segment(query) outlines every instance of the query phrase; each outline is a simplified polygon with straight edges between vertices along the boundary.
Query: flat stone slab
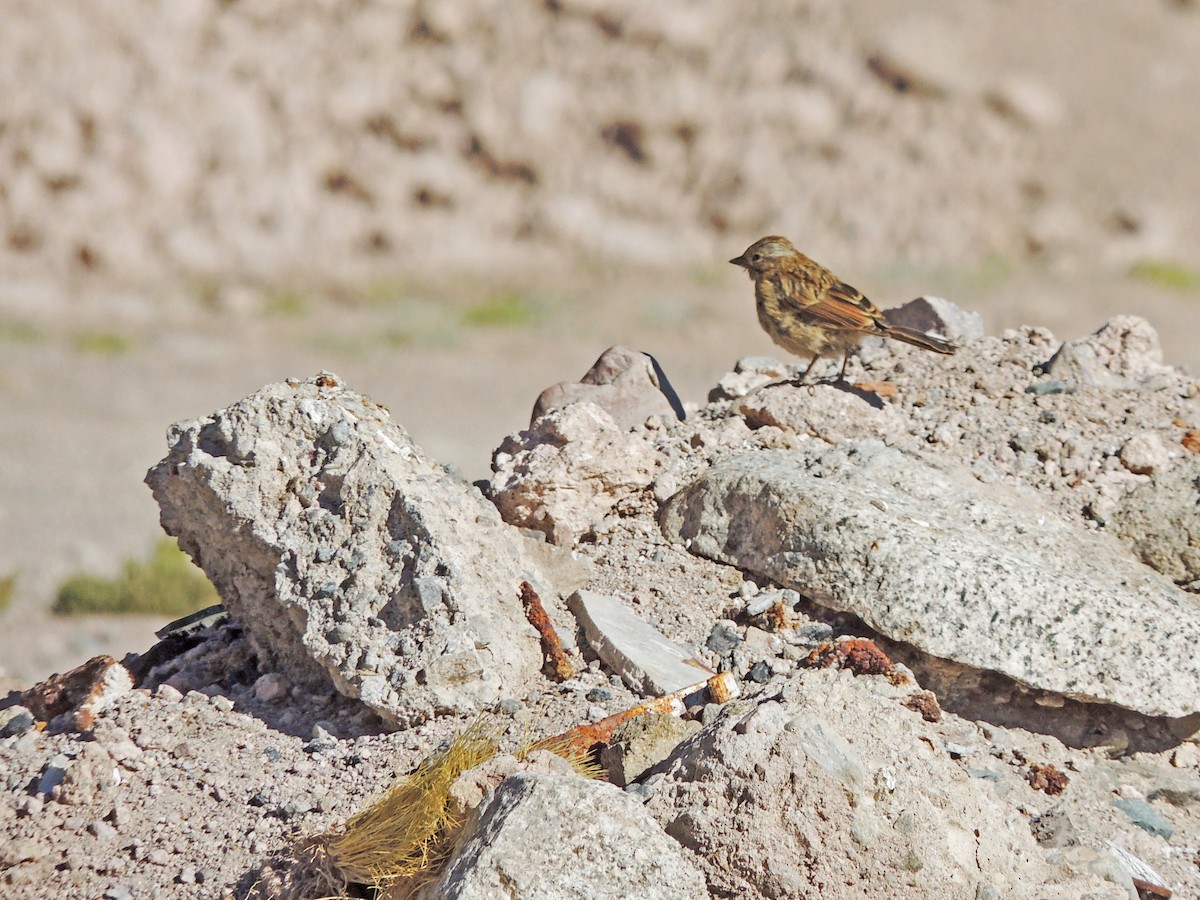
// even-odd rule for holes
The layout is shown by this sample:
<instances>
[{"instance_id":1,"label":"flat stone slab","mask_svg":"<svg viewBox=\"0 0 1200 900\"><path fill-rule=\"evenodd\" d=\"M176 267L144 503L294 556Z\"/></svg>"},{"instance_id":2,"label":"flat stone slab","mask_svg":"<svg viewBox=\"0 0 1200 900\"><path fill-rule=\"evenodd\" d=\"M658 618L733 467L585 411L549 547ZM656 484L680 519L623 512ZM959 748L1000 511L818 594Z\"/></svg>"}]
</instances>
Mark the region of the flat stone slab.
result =
<instances>
[{"instance_id":1,"label":"flat stone slab","mask_svg":"<svg viewBox=\"0 0 1200 900\"><path fill-rule=\"evenodd\" d=\"M631 689L644 695L655 696L671 693L706 680L716 673L694 657L694 653L664 636L617 598L589 591L577 591L568 599L568 606L583 629L587 641L609 668L620 676Z\"/></svg>"},{"instance_id":2,"label":"flat stone slab","mask_svg":"<svg viewBox=\"0 0 1200 900\"><path fill-rule=\"evenodd\" d=\"M1200 601L1133 558L1121 542L1062 517L1027 489L978 482L968 470L866 441L827 449L751 452L723 461L667 502L660 519L663 532L693 552L770 578L832 608L854 613L883 634L938 657L1004 674L1026 685L1085 701L1112 703L1147 715L1181 717L1200 709Z\"/></svg>"}]
</instances>

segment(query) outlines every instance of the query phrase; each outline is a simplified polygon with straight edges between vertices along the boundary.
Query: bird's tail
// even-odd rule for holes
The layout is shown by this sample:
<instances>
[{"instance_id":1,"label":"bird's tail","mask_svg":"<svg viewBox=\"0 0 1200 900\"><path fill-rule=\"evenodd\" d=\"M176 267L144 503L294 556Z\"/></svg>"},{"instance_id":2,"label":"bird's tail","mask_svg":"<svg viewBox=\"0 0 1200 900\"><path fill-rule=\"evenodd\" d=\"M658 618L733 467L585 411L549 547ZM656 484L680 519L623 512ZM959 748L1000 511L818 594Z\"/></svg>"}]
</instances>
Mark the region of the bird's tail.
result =
<instances>
[{"instance_id":1,"label":"bird's tail","mask_svg":"<svg viewBox=\"0 0 1200 900\"><path fill-rule=\"evenodd\" d=\"M958 349L958 345L947 340L905 326L888 324L887 332L888 336L906 343L942 354L952 354Z\"/></svg>"}]
</instances>

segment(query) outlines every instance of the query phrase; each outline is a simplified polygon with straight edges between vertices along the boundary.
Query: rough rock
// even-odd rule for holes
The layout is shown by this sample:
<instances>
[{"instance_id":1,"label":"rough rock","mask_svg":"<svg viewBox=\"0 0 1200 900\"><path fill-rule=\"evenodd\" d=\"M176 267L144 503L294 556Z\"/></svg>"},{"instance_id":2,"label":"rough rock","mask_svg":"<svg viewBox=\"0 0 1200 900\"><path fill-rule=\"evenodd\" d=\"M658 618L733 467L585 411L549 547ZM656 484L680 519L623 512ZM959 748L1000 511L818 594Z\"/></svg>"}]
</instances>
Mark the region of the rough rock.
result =
<instances>
[{"instance_id":1,"label":"rough rock","mask_svg":"<svg viewBox=\"0 0 1200 900\"><path fill-rule=\"evenodd\" d=\"M48 722L60 716L69 716L71 728L81 731L89 730L100 712L133 687L133 679L124 665L107 656L100 655L64 674L56 674L31 688L22 695L25 704L37 719Z\"/></svg>"},{"instance_id":2,"label":"rough rock","mask_svg":"<svg viewBox=\"0 0 1200 900\"><path fill-rule=\"evenodd\" d=\"M488 900L500 896L520 897L524 900L625 900L634 896L646 900L694 900L708 895L705 883L690 855L666 835L639 802L613 786L575 776L520 774L507 778L464 830L457 850L440 879L421 896L446 900Z\"/></svg>"},{"instance_id":3,"label":"rough rock","mask_svg":"<svg viewBox=\"0 0 1200 900\"><path fill-rule=\"evenodd\" d=\"M577 402L591 402L603 409L611 416L618 427L627 430L642 426L650 416L684 420L686 414L677 394L656 360L649 354L618 345L607 349L579 382L561 382L543 391L536 401L531 418L531 427L542 415Z\"/></svg>"},{"instance_id":4,"label":"rough rock","mask_svg":"<svg viewBox=\"0 0 1200 900\"><path fill-rule=\"evenodd\" d=\"M473 488L453 478L425 456L383 408L344 387L337 377L326 373L312 379L271 385L204 419L176 424L169 433L170 454L146 476L160 506L162 523L214 582L231 614L243 625L264 669L286 673L289 680L334 684L392 721L419 720L441 710L469 712L526 688L542 664L536 635L517 602L522 580L545 587L542 576L523 554L523 540Z\"/></svg>"},{"instance_id":5,"label":"rough rock","mask_svg":"<svg viewBox=\"0 0 1200 900\"><path fill-rule=\"evenodd\" d=\"M651 484L657 462L653 448L643 431L630 432L619 426L610 414L592 402L577 402L539 417L530 429L508 437L493 455L490 496L506 522L543 532L553 543L567 546L586 533L622 498Z\"/></svg>"},{"instance_id":6,"label":"rough rock","mask_svg":"<svg viewBox=\"0 0 1200 900\"><path fill-rule=\"evenodd\" d=\"M905 424L902 416L890 405L884 404L877 396L840 384L821 383L804 385L788 384L770 385L753 390L734 404L734 411L744 416L748 425L752 428L772 426L831 443L903 433Z\"/></svg>"},{"instance_id":7,"label":"rough rock","mask_svg":"<svg viewBox=\"0 0 1200 900\"><path fill-rule=\"evenodd\" d=\"M1152 475L1166 468L1170 461L1167 449L1158 435L1152 432L1142 432L1133 436L1121 447L1118 456L1123 466L1130 472L1140 475Z\"/></svg>"},{"instance_id":8,"label":"rough rock","mask_svg":"<svg viewBox=\"0 0 1200 900\"><path fill-rule=\"evenodd\" d=\"M962 309L946 299L934 296L922 296L898 307L884 311L889 323L907 326L922 331L941 335L952 340L975 340L983 337L985 333L983 319L979 313Z\"/></svg>"},{"instance_id":9,"label":"rough rock","mask_svg":"<svg viewBox=\"0 0 1200 900\"><path fill-rule=\"evenodd\" d=\"M756 356L742 358L737 361L733 371L724 375L710 393L708 399L710 403L741 398L756 388L774 381L782 380L788 376L788 367L773 357Z\"/></svg>"},{"instance_id":10,"label":"rough rock","mask_svg":"<svg viewBox=\"0 0 1200 900\"><path fill-rule=\"evenodd\" d=\"M1082 700L1112 703L1149 715L1184 716L1200 709L1200 665L1193 650L1200 638L1200 603L1162 576L1140 565L1112 538L1083 530L1025 491L979 483L968 470L949 463L928 461L872 441L810 452L764 451L741 454L717 464L668 503L660 517L664 533L696 553L772 579L835 609L853 612L883 634L937 657L1001 673L1029 686Z\"/></svg>"},{"instance_id":11,"label":"rough rock","mask_svg":"<svg viewBox=\"0 0 1200 900\"><path fill-rule=\"evenodd\" d=\"M1111 527L1134 551L1142 561L1179 583L1193 583L1200 579L1200 460L1190 457L1124 496L1111 515Z\"/></svg>"},{"instance_id":12,"label":"rough rock","mask_svg":"<svg viewBox=\"0 0 1200 900\"><path fill-rule=\"evenodd\" d=\"M1070 384L1119 389L1152 388L1173 371L1163 363L1163 355L1156 330L1144 319L1129 315L1120 315L1112 318L1094 334L1064 343L1043 368L1049 374Z\"/></svg>"},{"instance_id":13,"label":"rough rock","mask_svg":"<svg viewBox=\"0 0 1200 900\"><path fill-rule=\"evenodd\" d=\"M622 788L638 780L649 769L669 756L677 745L700 729L700 723L693 720L685 720L668 713L640 715L619 726L608 745L601 752L601 762L610 782Z\"/></svg>"},{"instance_id":14,"label":"rough rock","mask_svg":"<svg viewBox=\"0 0 1200 900\"><path fill-rule=\"evenodd\" d=\"M449 790L450 809L455 816L463 817L475 810L497 789L504 780L515 773L552 774L567 776L576 774L568 761L554 753L544 750L535 750L521 759L511 754L501 753L482 764L462 773Z\"/></svg>"},{"instance_id":15,"label":"rough rock","mask_svg":"<svg viewBox=\"0 0 1200 900\"><path fill-rule=\"evenodd\" d=\"M577 619L588 643L601 660L633 690L644 695L655 696L667 694L703 682L715 673L696 658L692 651L667 638L617 598L589 591L577 591L568 599L568 606Z\"/></svg>"},{"instance_id":16,"label":"rough rock","mask_svg":"<svg viewBox=\"0 0 1200 900\"><path fill-rule=\"evenodd\" d=\"M801 898L824 885L838 885L838 896L924 898L997 896L1026 898L1078 898L1085 889L1105 887L1094 879L1067 881L1068 875L1046 864L1023 816L999 801L983 781L971 778L940 749L933 727L899 704L904 691L879 678L855 678L847 672L808 671L770 694L727 705L716 721L682 744L661 768L665 773L647 807L670 834L695 853L716 895L746 898Z\"/></svg>"}]
</instances>

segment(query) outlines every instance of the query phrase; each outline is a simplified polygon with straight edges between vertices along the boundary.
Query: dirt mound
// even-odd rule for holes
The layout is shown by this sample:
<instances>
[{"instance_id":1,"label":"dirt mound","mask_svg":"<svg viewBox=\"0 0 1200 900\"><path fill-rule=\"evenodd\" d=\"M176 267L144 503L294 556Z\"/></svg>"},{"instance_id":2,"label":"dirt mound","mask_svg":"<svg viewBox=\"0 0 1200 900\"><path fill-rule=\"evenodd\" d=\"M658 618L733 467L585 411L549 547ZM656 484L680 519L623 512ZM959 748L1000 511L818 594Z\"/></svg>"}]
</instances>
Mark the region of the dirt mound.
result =
<instances>
[{"instance_id":1,"label":"dirt mound","mask_svg":"<svg viewBox=\"0 0 1200 900\"><path fill-rule=\"evenodd\" d=\"M670 268L709 265L732 243L783 226L834 254L852 247L858 256L964 262L1024 246L1018 222L1029 201L1021 193L1036 151L1033 131L963 87L954 30L938 26L865 47L838 2L723 4L519 3L501 16L475 0L428 3L184 3L163 7L119 0L102 11L85 4L10 9L0 46L5 81L24 86L0 98L0 218L5 230L0 263L10 275L141 287L166 283L217 300L228 285L354 285L401 271L502 269L600 258Z\"/></svg>"}]
</instances>

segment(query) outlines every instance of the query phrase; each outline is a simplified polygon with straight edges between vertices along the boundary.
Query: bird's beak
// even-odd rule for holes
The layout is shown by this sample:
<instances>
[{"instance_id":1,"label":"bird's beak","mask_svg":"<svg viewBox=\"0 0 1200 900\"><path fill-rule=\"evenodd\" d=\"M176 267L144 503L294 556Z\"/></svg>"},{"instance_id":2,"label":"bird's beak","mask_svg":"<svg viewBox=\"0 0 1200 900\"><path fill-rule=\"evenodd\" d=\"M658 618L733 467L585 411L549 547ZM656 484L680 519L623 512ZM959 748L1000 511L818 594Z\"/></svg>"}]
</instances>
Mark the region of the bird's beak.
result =
<instances>
[{"instance_id":1,"label":"bird's beak","mask_svg":"<svg viewBox=\"0 0 1200 900\"><path fill-rule=\"evenodd\" d=\"M745 268L749 268L749 265L744 255L729 260L729 263Z\"/></svg>"}]
</instances>

